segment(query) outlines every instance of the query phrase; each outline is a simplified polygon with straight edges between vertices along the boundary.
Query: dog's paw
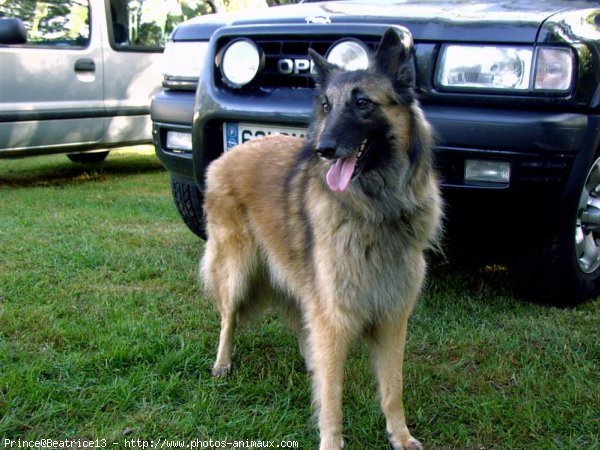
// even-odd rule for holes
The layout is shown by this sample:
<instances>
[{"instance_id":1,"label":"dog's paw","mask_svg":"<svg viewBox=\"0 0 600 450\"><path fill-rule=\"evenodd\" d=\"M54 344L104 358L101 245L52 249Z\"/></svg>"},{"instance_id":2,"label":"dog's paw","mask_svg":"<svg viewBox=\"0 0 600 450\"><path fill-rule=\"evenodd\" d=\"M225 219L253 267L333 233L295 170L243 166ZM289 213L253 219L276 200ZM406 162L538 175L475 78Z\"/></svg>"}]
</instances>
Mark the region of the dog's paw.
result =
<instances>
[{"instance_id":1,"label":"dog's paw","mask_svg":"<svg viewBox=\"0 0 600 450\"><path fill-rule=\"evenodd\" d=\"M226 364L228 365L223 365L215 366L212 368L212 372L211 372L213 377L223 377L227 375L231 372L232 367L231 364Z\"/></svg>"},{"instance_id":2,"label":"dog's paw","mask_svg":"<svg viewBox=\"0 0 600 450\"><path fill-rule=\"evenodd\" d=\"M345 445L343 439L339 440L336 439L332 440L321 440L319 448L319 450L343 450Z\"/></svg>"},{"instance_id":3,"label":"dog's paw","mask_svg":"<svg viewBox=\"0 0 600 450\"><path fill-rule=\"evenodd\" d=\"M423 447L421 443L417 440L411 437L412 438L408 439L402 448L405 450L423 450Z\"/></svg>"},{"instance_id":4,"label":"dog's paw","mask_svg":"<svg viewBox=\"0 0 600 450\"><path fill-rule=\"evenodd\" d=\"M423 446L420 442L409 435L408 438L402 440L398 439L391 433L387 432L387 436L393 449L394 450L423 450Z\"/></svg>"}]
</instances>

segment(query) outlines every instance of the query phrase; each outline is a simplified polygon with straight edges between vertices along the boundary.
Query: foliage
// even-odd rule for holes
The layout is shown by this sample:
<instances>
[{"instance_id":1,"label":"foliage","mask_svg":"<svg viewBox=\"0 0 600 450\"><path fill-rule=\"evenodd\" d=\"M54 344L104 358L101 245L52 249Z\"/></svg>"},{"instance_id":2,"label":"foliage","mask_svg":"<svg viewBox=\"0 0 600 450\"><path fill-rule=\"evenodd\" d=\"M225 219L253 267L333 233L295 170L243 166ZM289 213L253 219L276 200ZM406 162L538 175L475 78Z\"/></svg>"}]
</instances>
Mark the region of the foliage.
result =
<instances>
[{"instance_id":1,"label":"foliage","mask_svg":"<svg viewBox=\"0 0 600 450\"><path fill-rule=\"evenodd\" d=\"M90 12L88 0L0 0L0 16L21 18L28 33L28 43L39 45L85 45L90 37ZM112 21L123 27L127 34L127 44L135 46L161 47L175 27L184 20L211 12L210 4L203 0L122 0L111 4Z\"/></svg>"},{"instance_id":2,"label":"foliage","mask_svg":"<svg viewBox=\"0 0 600 450\"><path fill-rule=\"evenodd\" d=\"M0 16L17 17L22 20L28 33L28 42L32 43L41 44L56 42L84 45L89 38L89 15L88 0L72 0L66 1L48 0L44 1L32 0L13 0L0 3Z\"/></svg>"}]
</instances>

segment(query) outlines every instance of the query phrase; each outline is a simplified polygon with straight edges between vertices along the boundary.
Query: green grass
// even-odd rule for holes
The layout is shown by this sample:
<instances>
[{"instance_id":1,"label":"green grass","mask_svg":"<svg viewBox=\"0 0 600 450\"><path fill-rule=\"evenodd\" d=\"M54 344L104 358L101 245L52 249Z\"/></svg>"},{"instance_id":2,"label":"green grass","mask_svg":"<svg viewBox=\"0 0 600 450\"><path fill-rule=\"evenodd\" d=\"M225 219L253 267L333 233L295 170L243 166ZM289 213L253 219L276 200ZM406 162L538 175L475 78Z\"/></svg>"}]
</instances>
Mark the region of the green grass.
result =
<instances>
[{"instance_id":1,"label":"green grass","mask_svg":"<svg viewBox=\"0 0 600 450\"><path fill-rule=\"evenodd\" d=\"M218 337L219 319L209 302L200 295L196 269L204 246L181 222L171 202L168 178L151 151L114 151L105 163L90 167L75 165L62 156L0 161L0 448L5 439L106 439L112 448L124 448L126 439L296 440L304 450L317 447L317 434L311 418L310 384L293 337L271 317L237 335L234 375L222 380L209 376ZM427 288L411 320L405 368L405 403L412 433L430 449L600 449L600 301L589 302L577 308L562 310L519 302L511 296L503 267L468 269L440 263L434 267ZM365 347L358 344L349 358L345 389L345 433L348 449L375 449L388 448Z\"/></svg>"}]
</instances>

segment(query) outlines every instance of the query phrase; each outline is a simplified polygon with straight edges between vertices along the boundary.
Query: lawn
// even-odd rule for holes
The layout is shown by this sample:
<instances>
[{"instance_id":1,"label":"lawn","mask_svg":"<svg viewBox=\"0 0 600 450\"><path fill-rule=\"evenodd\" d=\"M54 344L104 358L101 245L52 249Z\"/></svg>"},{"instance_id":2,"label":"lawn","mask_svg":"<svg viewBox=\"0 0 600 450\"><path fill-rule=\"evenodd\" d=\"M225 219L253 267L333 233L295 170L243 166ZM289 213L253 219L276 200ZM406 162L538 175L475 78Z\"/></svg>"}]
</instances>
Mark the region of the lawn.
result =
<instances>
[{"instance_id":1,"label":"lawn","mask_svg":"<svg viewBox=\"0 0 600 450\"><path fill-rule=\"evenodd\" d=\"M210 377L219 329L218 315L201 293L196 272L204 244L183 226L171 201L168 177L149 148L114 151L103 164L90 167L74 165L62 155L16 160L0 160L0 447L11 447L5 439L16 440L67 439L93 440L110 448L127 448L153 439L215 441L227 440L296 441L301 449L316 449L317 435L311 415L310 384L293 337L272 316L237 335L234 374L222 380ZM426 289L410 323L405 369L405 401L409 424L415 436L429 449L600 449L600 299L573 309L556 309L521 302L512 297L503 267L468 268L436 261ZM348 449L388 449L365 346L357 344L347 365L345 392L345 433Z\"/></svg>"}]
</instances>

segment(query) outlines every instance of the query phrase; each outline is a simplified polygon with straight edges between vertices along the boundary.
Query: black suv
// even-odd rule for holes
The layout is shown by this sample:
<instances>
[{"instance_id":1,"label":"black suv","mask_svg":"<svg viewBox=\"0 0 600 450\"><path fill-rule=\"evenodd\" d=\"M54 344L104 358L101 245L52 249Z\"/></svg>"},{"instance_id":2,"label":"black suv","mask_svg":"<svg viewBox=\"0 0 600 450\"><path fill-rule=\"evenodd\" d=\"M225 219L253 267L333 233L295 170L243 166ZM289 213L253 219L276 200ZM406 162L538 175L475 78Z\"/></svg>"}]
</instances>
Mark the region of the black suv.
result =
<instances>
[{"instance_id":1,"label":"black suv","mask_svg":"<svg viewBox=\"0 0 600 450\"><path fill-rule=\"evenodd\" d=\"M414 65L421 104L437 135L436 157L447 205L447 227L452 241L469 243L482 254L505 256L516 290L529 298L552 304L575 304L600 293L600 8L597 1L440 1L408 0L404 1L335 1L275 7L244 14L204 16L180 25L172 35L173 62L167 67L162 90L154 99L151 107L155 148L160 159L171 174L173 197L184 221L199 237L203 235L202 191L205 168L214 159L237 144L257 136L279 132L301 136L306 131L314 100L309 47L350 69L375 48L385 29L392 24L407 27L414 39Z\"/></svg>"}]
</instances>

